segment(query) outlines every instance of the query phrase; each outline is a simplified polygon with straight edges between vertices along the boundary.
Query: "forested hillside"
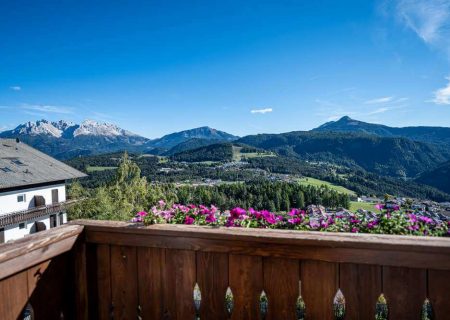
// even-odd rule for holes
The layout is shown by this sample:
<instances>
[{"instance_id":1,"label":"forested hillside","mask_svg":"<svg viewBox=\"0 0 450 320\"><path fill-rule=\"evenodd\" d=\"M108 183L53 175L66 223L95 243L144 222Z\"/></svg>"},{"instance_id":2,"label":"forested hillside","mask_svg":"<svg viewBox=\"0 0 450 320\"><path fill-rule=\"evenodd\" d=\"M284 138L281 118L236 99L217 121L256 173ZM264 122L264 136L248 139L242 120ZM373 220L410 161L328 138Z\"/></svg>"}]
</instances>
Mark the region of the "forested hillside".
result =
<instances>
[{"instance_id":1,"label":"forested hillside","mask_svg":"<svg viewBox=\"0 0 450 320\"><path fill-rule=\"evenodd\" d=\"M338 164L353 168L359 168L385 176L398 177L413 177L427 169L435 167L450 158L450 149L402 138L388 138L365 134L320 132L292 132L281 134L265 134L243 137L238 142L277 152L281 155L297 157L301 159L316 162L320 161Z\"/></svg>"}]
</instances>

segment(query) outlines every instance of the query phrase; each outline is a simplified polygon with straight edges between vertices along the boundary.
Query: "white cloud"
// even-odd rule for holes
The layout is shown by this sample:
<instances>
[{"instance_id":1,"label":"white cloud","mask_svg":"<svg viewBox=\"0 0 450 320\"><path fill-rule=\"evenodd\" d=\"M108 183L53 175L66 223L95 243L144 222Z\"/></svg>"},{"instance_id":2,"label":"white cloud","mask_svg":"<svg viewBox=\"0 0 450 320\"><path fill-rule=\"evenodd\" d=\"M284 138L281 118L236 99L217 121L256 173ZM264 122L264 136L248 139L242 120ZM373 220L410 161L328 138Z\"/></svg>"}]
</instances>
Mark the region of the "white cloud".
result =
<instances>
[{"instance_id":1,"label":"white cloud","mask_svg":"<svg viewBox=\"0 0 450 320\"><path fill-rule=\"evenodd\" d=\"M398 16L405 25L412 30L427 44L443 50L450 55L450 0L397 0L397 4L396 8Z\"/></svg>"},{"instance_id":2,"label":"white cloud","mask_svg":"<svg viewBox=\"0 0 450 320\"><path fill-rule=\"evenodd\" d=\"M383 108L379 108L368 113L368 115L373 115L387 112L388 111L392 109L387 107L381 107Z\"/></svg>"},{"instance_id":3,"label":"white cloud","mask_svg":"<svg viewBox=\"0 0 450 320\"><path fill-rule=\"evenodd\" d=\"M434 97L431 101L439 105L450 105L450 76L446 78L449 82L448 83L444 88L438 89L438 90L434 92Z\"/></svg>"},{"instance_id":4,"label":"white cloud","mask_svg":"<svg viewBox=\"0 0 450 320\"><path fill-rule=\"evenodd\" d=\"M10 89L14 91L21 91L22 88L19 86L11 86Z\"/></svg>"},{"instance_id":5,"label":"white cloud","mask_svg":"<svg viewBox=\"0 0 450 320\"><path fill-rule=\"evenodd\" d=\"M391 96L387 96L389 97L384 97L368 100L363 103L368 104L377 104L389 102L393 100L395 98Z\"/></svg>"},{"instance_id":6,"label":"white cloud","mask_svg":"<svg viewBox=\"0 0 450 320\"><path fill-rule=\"evenodd\" d=\"M261 109L254 109L250 111L253 114L264 114L273 112L273 109L271 108L265 108Z\"/></svg>"},{"instance_id":7,"label":"white cloud","mask_svg":"<svg viewBox=\"0 0 450 320\"><path fill-rule=\"evenodd\" d=\"M49 113L68 114L72 114L74 113L73 108L68 107L64 106L44 105L25 105L21 107L21 108L25 110L35 111L45 113Z\"/></svg>"}]
</instances>

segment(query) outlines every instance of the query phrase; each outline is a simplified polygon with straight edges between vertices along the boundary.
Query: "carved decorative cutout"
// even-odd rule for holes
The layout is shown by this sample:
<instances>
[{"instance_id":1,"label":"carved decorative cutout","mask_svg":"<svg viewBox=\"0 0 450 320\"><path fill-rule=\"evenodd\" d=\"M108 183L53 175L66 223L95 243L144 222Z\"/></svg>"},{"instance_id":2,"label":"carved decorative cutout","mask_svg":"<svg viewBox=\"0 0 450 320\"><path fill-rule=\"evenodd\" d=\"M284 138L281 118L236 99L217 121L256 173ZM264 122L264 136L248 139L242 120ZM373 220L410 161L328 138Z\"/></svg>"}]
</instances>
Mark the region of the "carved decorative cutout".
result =
<instances>
[{"instance_id":1,"label":"carved decorative cutout","mask_svg":"<svg viewBox=\"0 0 450 320\"><path fill-rule=\"evenodd\" d=\"M433 315L432 306L430 301L427 297L424 302L422 306L421 317L420 319L423 320L431 320L433 319Z\"/></svg>"},{"instance_id":2,"label":"carved decorative cutout","mask_svg":"<svg viewBox=\"0 0 450 320\"><path fill-rule=\"evenodd\" d=\"M225 308L229 318L230 317L231 317L234 307L234 297L232 291L230 287L228 287L226 291L225 298Z\"/></svg>"},{"instance_id":3,"label":"carved decorative cutout","mask_svg":"<svg viewBox=\"0 0 450 320\"><path fill-rule=\"evenodd\" d=\"M200 309L202 297L201 299L201 291L199 286L197 282L194 287L193 294L194 305L195 309L196 319L200 319L199 316Z\"/></svg>"},{"instance_id":4,"label":"carved decorative cutout","mask_svg":"<svg viewBox=\"0 0 450 320\"><path fill-rule=\"evenodd\" d=\"M34 311L31 304L29 302L25 307L23 311L22 312L22 319L25 320L33 320L34 318Z\"/></svg>"},{"instance_id":5,"label":"carved decorative cutout","mask_svg":"<svg viewBox=\"0 0 450 320\"><path fill-rule=\"evenodd\" d=\"M333 305L334 319L337 320L343 320L345 316L345 298L341 290L339 288L333 300Z\"/></svg>"},{"instance_id":6,"label":"carved decorative cutout","mask_svg":"<svg viewBox=\"0 0 450 320\"><path fill-rule=\"evenodd\" d=\"M377 300L376 305L375 320L387 320L388 318L388 307L387 302L383 294L380 294L380 295Z\"/></svg>"},{"instance_id":7,"label":"carved decorative cutout","mask_svg":"<svg viewBox=\"0 0 450 320\"><path fill-rule=\"evenodd\" d=\"M299 281L299 295L296 301L296 312L297 320L304 320L306 316L306 305L302 297L301 290L301 281Z\"/></svg>"},{"instance_id":8,"label":"carved decorative cutout","mask_svg":"<svg viewBox=\"0 0 450 320\"><path fill-rule=\"evenodd\" d=\"M265 319L266 316L268 311L268 299L266 294L264 290L263 290L260 296L260 310L261 318L264 319Z\"/></svg>"},{"instance_id":9,"label":"carved decorative cutout","mask_svg":"<svg viewBox=\"0 0 450 320\"><path fill-rule=\"evenodd\" d=\"M306 306L304 301L301 295L299 296L298 297L296 303L296 310L297 320L304 320L306 316Z\"/></svg>"}]
</instances>

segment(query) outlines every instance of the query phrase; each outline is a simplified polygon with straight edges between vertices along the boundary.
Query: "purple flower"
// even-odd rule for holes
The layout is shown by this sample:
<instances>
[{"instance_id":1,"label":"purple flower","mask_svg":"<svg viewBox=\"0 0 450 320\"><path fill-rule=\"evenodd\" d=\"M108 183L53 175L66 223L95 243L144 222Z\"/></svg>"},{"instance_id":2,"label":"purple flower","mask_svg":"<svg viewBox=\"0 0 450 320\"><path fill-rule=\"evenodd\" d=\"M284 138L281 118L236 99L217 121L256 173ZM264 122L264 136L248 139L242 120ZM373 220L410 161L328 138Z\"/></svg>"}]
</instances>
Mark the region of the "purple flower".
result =
<instances>
[{"instance_id":1,"label":"purple flower","mask_svg":"<svg viewBox=\"0 0 450 320\"><path fill-rule=\"evenodd\" d=\"M217 221L216 216L215 218L214 214L208 214L206 218L206 222L211 223L213 223Z\"/></svg>"},{"instance_id":2,"label":"purple flower","mask_svg":"<svg viewBox=\"0 0 450 320\"><path fill-rule=\"evenodd\" d=\"M300 211L297 209L293 209L287 214L290 216L296 216L300 214Z\"/></svg>"},{"instance_id":3,"label":"purple flower","mask_svg":"<svg viewBox=\"0 0 450 320\"><path fill-rule=\"evenodd\" d=\"M320 223L317 220L313 219L314 220L310 220L309 223L309 224L312 229L316 229L316 228L320 227Z\"/></svg>"},{"instance_id":4,"label":"purple flower","mask_svg":"<svg viewBox=\"0 0 450 320\"><path fill-rule=\"evenodd\" d=\"M384 205L382 204L377 204L373 207L376 207L374 208L381 211L384 207Z\"/></svg>"},{"instance_id":5,"label":"purple flower","mask_svg":"<svg viewBox=\"0 0 450 320\"><path fill-rule=\"evenodd\" d=\"M166 204L167 203L163 200L159 200L158 203L161 208L163 208Z\"/></svg>"},{"instance_id":6,"label":"purple flower","mask_svg":"<svg viewBox=\"0 0 450 320\"><path fill-rule=\"evenodd\" d=\"M232 209L230 212L231 217L235 219L241 218L239 217L241 216L245 214L246 214L246 210L239 207L235 207L237 208Z\"/></svg>"},{"instance_id":7,"label":"purple flower","mask_svg":"<svg viewBox=\"0 0 450 320\"><path fill-rule=\"evenodd\" d=\"M433 219L429 218L430 217L420 216L419 219L420 221L425 223L426 224L432 224L434 222Z\"/></svg>"},{"instance_id":8,"label":"purple flower","mask_svg":"<svg viewBox=\"0 0 450 320\"><path fill-rule=\"evenodd\" d=\"M358 233L359 231L359 229L355 227L354 226L351 230L352 233Z\"/></svg>"},{"instance_id":9,"label":"purple flower","mask_svg":"<svg viewBox=\"0 0 450 320\"><path fill-rule=\"evenodd\" d=\"M186 216L185 220L185 224L188 225L189 225L193 224L195 220L193 220L195 219L189 216Z\"/></svg>"}]
</instances>

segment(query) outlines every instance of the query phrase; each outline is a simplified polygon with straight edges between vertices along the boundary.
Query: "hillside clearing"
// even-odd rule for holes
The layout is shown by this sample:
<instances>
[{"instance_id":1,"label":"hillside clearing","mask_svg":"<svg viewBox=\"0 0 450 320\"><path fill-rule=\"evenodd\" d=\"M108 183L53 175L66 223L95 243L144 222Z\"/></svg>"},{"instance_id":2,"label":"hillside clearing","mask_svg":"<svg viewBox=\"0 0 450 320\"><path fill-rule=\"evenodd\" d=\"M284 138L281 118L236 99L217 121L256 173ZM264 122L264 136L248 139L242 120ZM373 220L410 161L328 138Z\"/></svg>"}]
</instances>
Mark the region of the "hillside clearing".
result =
<instances>
[{"instance_id":1,"label":"hillside clearing","mask_svg":"<svg viewBox=\"0 0 450 320\"><path fill-rule=\"evenodd\" d=\"M299 183L305 185L309 185L317 187L318 186L326 186L333 190L337 191L338 192L347 194L350 196L356 196L356 193L353 191L341 186L335 185L329 182L309 177L299 178Z\"/></svg>"}]
</instances>

